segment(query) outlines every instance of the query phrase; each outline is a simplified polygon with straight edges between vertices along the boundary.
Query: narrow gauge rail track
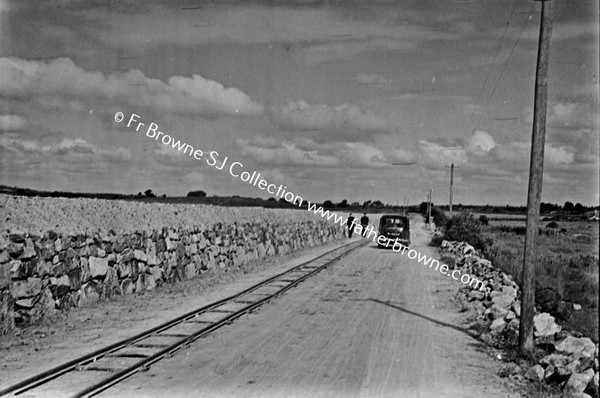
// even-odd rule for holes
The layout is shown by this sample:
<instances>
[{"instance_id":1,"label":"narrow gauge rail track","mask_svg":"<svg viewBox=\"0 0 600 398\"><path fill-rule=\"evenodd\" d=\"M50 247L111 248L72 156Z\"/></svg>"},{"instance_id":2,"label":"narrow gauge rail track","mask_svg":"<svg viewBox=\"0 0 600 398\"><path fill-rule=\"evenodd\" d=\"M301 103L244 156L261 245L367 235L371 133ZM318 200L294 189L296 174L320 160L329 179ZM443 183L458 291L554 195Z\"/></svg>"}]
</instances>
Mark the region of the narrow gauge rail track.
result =
<instances>
[{"instance_id":1,"label":"narrow gauge rail track","mask_svg":"<svg viewBox=\"0 0 600 398\"><path fill-rule=\"evenodd\" d=\"M365 245L365 240L348 244L332 250L261 282L237 294L192 311L124 340L115 343L70 361L8 387L0 392L0 396L18 396L26 392L36 393L34 390L51 382L60 382L61 377L69 374L87 372L107 374L105 378L86 383L79 392L70 393L72 397L92 397L140 371L148 369L151 365L164 358L174 355L180 348L188 346L194 341L226 325L230 324L236 319L254 310L314 275L360 246Z\"/></svg>"}]
</instances>

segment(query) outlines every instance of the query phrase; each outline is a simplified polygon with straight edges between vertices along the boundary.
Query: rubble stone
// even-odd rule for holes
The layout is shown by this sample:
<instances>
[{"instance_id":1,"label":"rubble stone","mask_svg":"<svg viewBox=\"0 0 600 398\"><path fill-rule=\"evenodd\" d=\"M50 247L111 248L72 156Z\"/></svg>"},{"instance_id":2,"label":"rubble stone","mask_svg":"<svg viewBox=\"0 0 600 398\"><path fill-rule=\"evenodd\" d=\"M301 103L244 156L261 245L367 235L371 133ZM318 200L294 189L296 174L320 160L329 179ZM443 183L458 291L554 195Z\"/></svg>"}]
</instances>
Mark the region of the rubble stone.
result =
<instances>
[{"instance_id":1,"label":"rubble stone","mask_svg":"<svg viewBox=\"0 0 600 398\"><path fill-rule=\"evenodd\" d=\"M498 318L494 320L490 326L490 330L495 333L499 333L503 331L506 326L506 322L502 318Z\"/></svg>"},{"instance_id":2,"label":"rubble stone","mask_svg":"<svg viewBox=\"0 0 600 398\"><path fill-rule=\"evenodd\" d=\"M557 333L561 331L561 327L555 323L554 317L547 313L542 313L534 316L534 335L537 337L552 336Z\"/></svg>"},{"instance_id":3,"label":"rubble stone","mask_svg":"<svg viewBox=\"0 0 600 398\"><path fill-rule=\"evenodd\" d=\"M544 369L541 365L537 364L539 365L535 365L528 370L524 376L527 379L531 381L538 382L543 381L544 379L545 373Z\"/></svg>"},{"instance_id":4,"label":"rubble stone","mask_svg":"<svg viewBox=\"0 0 600 398\"><path fill-rule=\"evenodd\" d=\"M499 292L493 292L491 295L491 299L492 303L493 303L505 309L511 308L510 307L514 299L512 296Z\"/></svg>"},{"instance_id":5,"label":"rubble stone","mask_svg":"<svg viewBox=\"0 0 600 398\"><path fill-rule=\"evenodd\" d=\"M561 353L566 355L570 355L576 358L582 357L587 357L593 359L596 348L592 340L588 338L576 338L572 336L568 336L559 343L555 345L556 352Z\"/></svg>"},{"instance_id":6,"label":"rubble stone","mask_svg":"<svg viewBox=\"0 0 600 398\"><path fill-rule=\"evenodd\" d=\"M563 396L568 398L575 397L579 394L583 393L587 386L594 377L594 372L591 368L581 373L575 373L570 376L564 388L563 392Z\"/></svg>"},{"instance_id":7,"label":"rubble stone","mask_svg":"<svg viewBox=\"0 0 600 398\"><path fill-rule=\"evenodd\" d=\"M568 376L573 373L572 369L568 366L571 364L571 359L567 356L559 354L551 354L540 360L540 365L552 366L554 372L552 373L562 377Z\"/></svg>"},{"instance_id":8,"label":"rubble stone","mask_svg":"<svg viewBox=\"0 0 600 398\"><path fill-rule=\"evenodd\" d=\"M42 286L42 282L40 278L31 277L25 280L17 280L12 282L11 288L11 292L14 298L18 299L31 297L37 295L41 292Z\"/></svg>"},{"instance_id":9,"label":"rubble stone","mask_svg":"<svg viewBox=\"0 0 600 398\"><path fill-rule=\"evenodd\" d=\"M96 278L105 276L108 269L108 262L106 259L95 257L89 257L89 263L90 273L92 278Z\"/></svg>"}]
</instances>

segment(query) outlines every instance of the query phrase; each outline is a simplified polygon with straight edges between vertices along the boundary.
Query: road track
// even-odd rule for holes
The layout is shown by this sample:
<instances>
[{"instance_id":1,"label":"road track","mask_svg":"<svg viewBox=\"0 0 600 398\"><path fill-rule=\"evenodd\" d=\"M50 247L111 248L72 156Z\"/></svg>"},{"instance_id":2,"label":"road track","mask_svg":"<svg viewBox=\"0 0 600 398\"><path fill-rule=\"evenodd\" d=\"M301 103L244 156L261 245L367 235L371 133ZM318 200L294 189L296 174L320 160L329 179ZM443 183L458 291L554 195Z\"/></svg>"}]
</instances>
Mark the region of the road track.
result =
<instances>
[{"instance_id":1,"label":"road track","mask_svg":"<svg viewBox=\"0 0 600 398\"><path fill-rule=\"evenodd\" d=\"M75 397L91 397L122 381L138 372L146 370L153 364L164 358L173 356L180 349L224 326L230 324L239 317L251 312L309 278L369 241L359 241L350 243L332 250L279 274L269 278L234 295L194 310L136 335L74 359L1 390L0 396L36 396L36 389L50 383L60 383L62 376L87 374L94 375L87 383L83 383L81 389L70 396ZM105 375L98 380L97 374Z\"/></svg>"}]
</instances>

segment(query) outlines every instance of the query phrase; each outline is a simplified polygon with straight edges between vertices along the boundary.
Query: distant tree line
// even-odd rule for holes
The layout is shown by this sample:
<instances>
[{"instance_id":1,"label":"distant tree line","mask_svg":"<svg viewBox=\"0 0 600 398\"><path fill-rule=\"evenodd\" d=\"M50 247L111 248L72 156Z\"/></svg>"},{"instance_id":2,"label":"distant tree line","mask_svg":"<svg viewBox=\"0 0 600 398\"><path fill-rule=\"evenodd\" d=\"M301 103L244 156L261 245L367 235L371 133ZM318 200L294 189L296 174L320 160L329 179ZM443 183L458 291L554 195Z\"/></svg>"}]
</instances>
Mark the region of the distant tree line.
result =
<instances>
[{"instance_id":1,"label":"distant tree line","mask_svg":"<svg viewBox=\"0 0 600 398\"><path fill-rule=\"evenodd\" d=\"M199 190L197 191L191 191L187 193L187 197L198 197L205 198L207 195L205 191Z\"/></svg>"},{"instance_id":2,"label":"distant tree line","mask_svg":"<svg viewBox=\"0 0 600 398\"><path fill-rule=\"evenodd\" d=\"M328 208L351 208L355 209L360 208L366 209L367 208L379 208L377 209L386 208L390 208L395 206L387 205L378 200L374 201L369 200L364 202L362 205L358 202L354 202L350 204L347 199L343 199L340 203L335 203L330 200L326 200L322 203L322 207L327 209Z\"/></svg>"}]
</instances>

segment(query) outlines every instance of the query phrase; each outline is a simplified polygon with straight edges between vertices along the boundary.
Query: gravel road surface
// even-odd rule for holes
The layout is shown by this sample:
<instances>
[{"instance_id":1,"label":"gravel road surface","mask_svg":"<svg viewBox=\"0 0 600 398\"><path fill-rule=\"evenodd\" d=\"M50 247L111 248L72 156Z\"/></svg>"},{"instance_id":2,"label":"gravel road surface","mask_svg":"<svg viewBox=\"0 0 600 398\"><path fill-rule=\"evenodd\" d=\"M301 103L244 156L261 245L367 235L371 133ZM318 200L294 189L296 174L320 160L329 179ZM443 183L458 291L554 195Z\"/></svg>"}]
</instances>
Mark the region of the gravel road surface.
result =
<instances>
[{"instance_id":1,"label":"gravel road surface","mask_svg":"<svg viewBox=\"0 0 600 398\"><path fill-rule=\"evenodd\" d=\"M496 365L481 344L458 328L458 314L449 300L457 287L454 281L397 253L380 249L370 243L271 304L204 339L172 358L161 362L101 395L105 397L189 397L193 396L226 397L516 397L496 374ZM434 249L426 246L429 238L421 222L413 227L413 247L428 255L435 255Z\"/></svg>"},{"instance_id":2,"label":"gravel road surface","mask_svg":"<svg viewBox=\"0 0 600 398\"><path fill-rule=\"evenodd\" d=\"M102 397L457 397L519 397L513 388L497 376L498 362L486 352L486 347L461 330L458 310L450 300L458 288L456 282L397 253L379 249L371 242L278 299L180 352L102 393ZM26 329L18 336L0 337L0 389L72 358L132 335L186 312L235 293L346 242L342 241L260 263L238 273L219 273L192 280L142 296L125 296L68 312L47 323ZM65 382L58 382L37 394L27 393L23 396L62 397L81 388L76 373ZM435 249L427 246L429 237L420 219L413 219L413 247L429 256L436 256Z\"/></svg>"}]
</instances>

